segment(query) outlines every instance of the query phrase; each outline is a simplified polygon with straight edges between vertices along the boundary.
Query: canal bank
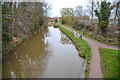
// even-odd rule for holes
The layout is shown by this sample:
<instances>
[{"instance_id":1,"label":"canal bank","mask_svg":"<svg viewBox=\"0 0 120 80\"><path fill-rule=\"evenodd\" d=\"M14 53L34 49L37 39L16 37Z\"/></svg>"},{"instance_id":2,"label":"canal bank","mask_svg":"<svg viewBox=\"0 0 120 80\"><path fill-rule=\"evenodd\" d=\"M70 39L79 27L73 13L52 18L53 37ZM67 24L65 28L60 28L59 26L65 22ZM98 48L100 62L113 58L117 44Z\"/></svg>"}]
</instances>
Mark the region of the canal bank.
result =
<instances>
[{"instance_id":1,"label":"canal bank","mask_svg":"<svg viewBox=\"0 0 120 80\"><path fill-rule=\"evenodd\" d=\"M31 39L32 37L38 33L39 33L44 30L46 30L46 27L42 26L37 30L37 31L33 33L28 35L24 35L22 38L16 37L12 37L12 40L9 44L9 48L7 47L5 54L3 51L2 54L2 61L4 61L9 54L13 51L14 51L15 48L27 40ZM2 45L2 47L3 47L3 46ZM3 50L3 49L2 48L2 50Z\"/></svg>"},{"instance_id":2,"label":"canal bank","mask_svg":"<svg viewBox=\"0 0 120 80\"><path fill-rule=\"evenodd\" d=\"M49 28L35 35L30 39L25 41L17 46L15 50L10 53L10 54L3 63L3 78L84 78L84 71L85 65L84 67L85 60L79 56L79 53L70 39L57 28L51 27L47 27Z\"/></svg>"},{"instance_id":3,"label":"canal bank","mask_svg":"<svg viewBox=\"0 0 120 80\"><path fill-rule=\"evenodd\" d=\"M108 46L104 44L94 41L83 36L83 38L82 39L86 41L86 43L87 41L91 48L91 56L93 57L91 57L89 69L90 69L89 74L89 76L87 77L92 78L103 78L103 74L101 68L101 64L104 63L105 64L107 63L101 62L99 48L107 48L109 52L110 49L114 49L118 52L117 50L120 50L118 47L110 46ZM69 29L71 28L61 25L61 27L62 27L66 29L71 32ZM109 71L111 71L116 68L114 67L116 66L112 67L113 68ZM106 57L104 56L102 61L108 57ZM72 29L72 32L75 31L72 27L71 31ZM109 56L113 55L109 53ZM81 33L77 31L77 32L81 34ZM110 62L108 64L111 64L112 65ZM104 70L103 72L106 73ZM104 76L105 78L105 73ZM104 66L105 68L105 65ZM117 71L117 68L116 69Z\"/></svg>"},{"instance_id":4,"label":"canal bank","mask_svg":"<svg viewBox=\"0 0 120 80\"><path fill-rule=\"evenodd\" d=\"M89 77L88 76L89 69L89 65L88 62L90 61L91 53L91 49L87 42L83 40L80 38L74 36L73 32L68 30L68 29L65 28L67 27L64 27L61 25L57 23L55 26L58 26L61 30L62 31L72 40L76 47L78 51L80 56L86 59L86 65L85 74L85 78Z\"/></svg>"}]
</instances>

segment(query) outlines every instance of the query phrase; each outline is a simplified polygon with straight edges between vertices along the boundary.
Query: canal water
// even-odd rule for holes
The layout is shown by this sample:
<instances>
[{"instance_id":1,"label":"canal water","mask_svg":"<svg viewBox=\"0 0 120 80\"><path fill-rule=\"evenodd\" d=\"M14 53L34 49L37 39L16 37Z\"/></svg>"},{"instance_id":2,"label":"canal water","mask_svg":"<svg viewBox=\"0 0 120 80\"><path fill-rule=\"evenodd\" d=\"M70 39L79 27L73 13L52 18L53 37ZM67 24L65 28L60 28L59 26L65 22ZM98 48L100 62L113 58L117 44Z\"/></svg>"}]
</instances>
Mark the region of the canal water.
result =
<instances>
[{"instance_id":1,"label":"canal water","mask_svg":"<svg viewBox=\"0 0 120 80\"><path fill-rule=\"evenodd\" d=\"M2 66L2 77L5 78L84 78L84 66L85 60L80 57L78 52L71 40L64 34L58 29L60 28L55 28L52 26L46 29L41 31L35 35L30 39L23 42L17 46L15 50L10 53L7 58L3 61Z\"/></svg>"}]
</instances>

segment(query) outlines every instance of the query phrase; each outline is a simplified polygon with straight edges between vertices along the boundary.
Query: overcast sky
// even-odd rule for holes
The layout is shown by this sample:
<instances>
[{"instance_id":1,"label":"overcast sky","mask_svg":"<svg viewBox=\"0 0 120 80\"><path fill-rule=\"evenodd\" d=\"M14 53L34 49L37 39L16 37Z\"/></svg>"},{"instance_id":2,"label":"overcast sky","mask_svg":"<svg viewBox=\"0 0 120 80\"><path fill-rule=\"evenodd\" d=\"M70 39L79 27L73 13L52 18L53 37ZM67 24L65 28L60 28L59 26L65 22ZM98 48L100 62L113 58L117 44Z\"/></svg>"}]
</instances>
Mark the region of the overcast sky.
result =
<instances>
[{"instance_id":1,"label":"overcast sky","mask_svg":"<svg viewBox=\"0 0 120 80\"><path fill-rule=\"evenodd\" d=\"M61 15L60 14L60 10L63 8L74 8L79 5L83 6L83 9L85 9L87 4L89 3L85 0L45 0L48 2L51 4L52 4L52 8L50 16L52 17L56 17L56 16L60 17Z\"/></svg>"},{"instance_id":2,"label":"overcast sky","mask_svg":"<svg viewBox=\"0 0 120 80\"><path fill-rule=\"evenodd\" d=\"M89 9L86 7L90 3L89 0L45 0L48 2L52 5L52 10L50 11L52 13L49 15L50 17L60 17L61 16L60 11L62 8L75 8L77 6L81 5L81 6L83 6L83 11L84 9ZM118 2L119 0L107 0L107 2ZM110 18L113 18L114 17L112 14ZM94 18L96 18L94 14ZM94 1L97 1L97 0L94 0ZM114 10L111 11L114 12ZM99 1L99 0L98 0ZM101 0L100 0L101 1Z\"/></svg>"}]
</instances>

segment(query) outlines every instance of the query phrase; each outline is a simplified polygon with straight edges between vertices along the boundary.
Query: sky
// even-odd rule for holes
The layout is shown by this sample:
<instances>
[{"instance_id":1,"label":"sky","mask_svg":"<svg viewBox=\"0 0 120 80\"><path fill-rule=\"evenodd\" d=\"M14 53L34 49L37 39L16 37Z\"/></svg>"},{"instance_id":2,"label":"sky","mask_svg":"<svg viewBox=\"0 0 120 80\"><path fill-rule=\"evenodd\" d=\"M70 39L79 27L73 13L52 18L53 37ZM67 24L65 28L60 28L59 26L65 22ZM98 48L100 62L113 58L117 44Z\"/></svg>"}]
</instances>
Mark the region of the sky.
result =
<instances>
[{"instance_id":1,"label":"sky","mask_svg":"<svg viewBox=\"0 0 120 80\"><path fill-rule=\"evenodd\" d=\"M51 4L52 4L52 9L51 10L50 17L60 17L61 15L60 14L60 10L63 8L74 8L79 5L83 6L83 10L84 9L88 8L86 7L88 3L86 0L45 0L48 2Z\"/></svg>"},{"instance_id":2,"label":"sky","mask_svg":"<svg viewBox=\"0 0 120 80\"><path fill-rule=\"evenodd\" d=\"M49 14L50 17L61 17L60 11L62 8L75 8L75 7L80 5L83 6L83 10L88 9L86 6L91 2L89 0L45 0L48 2L52 5L52 8L51 11L50 11L51 13ZM118 2L119 0L107 0L107 2ZM114 16L112 14L110 18L114 18ZM94 18L97 18L94 14ZM94 0L96 2L97 0ZM114 12L114 10L111 11ZM99 0L98 0L99 1Z\"/></svg>"}]
</instances>

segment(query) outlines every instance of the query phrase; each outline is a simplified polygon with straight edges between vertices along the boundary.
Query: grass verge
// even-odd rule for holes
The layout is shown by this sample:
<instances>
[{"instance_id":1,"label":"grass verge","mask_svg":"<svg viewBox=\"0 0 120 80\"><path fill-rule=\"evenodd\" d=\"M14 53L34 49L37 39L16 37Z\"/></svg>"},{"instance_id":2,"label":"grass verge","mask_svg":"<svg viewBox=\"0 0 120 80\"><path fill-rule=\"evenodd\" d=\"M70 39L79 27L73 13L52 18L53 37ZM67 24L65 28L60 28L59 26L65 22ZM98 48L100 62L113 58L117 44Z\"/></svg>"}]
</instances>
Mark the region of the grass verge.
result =
<instances>
[{"instance_id":1,"label":"grass verge","mask_svg":"<svg viewBox=\"0 0 120 80\"><path fill-rule=\"evenodd\" d=\"M72 40L76 47L81 57L82 57L86 58L87 62L86 63L85 76L86 79L88 75L88 61L90 60L91 54L91 49L87 42L83 40L80 38L75 37L72 32L64 28L57 23L55 26L58 26L60 29L62 31Z\"/></svg>"},{"instance_id":2,"label":"grass verge","mask_svg":"<svg viewBox=\"0 0 120 80\"><path fill-rule=\"evenodd\" d=\"M68 25L60 23L62 25L70 29L75 31L80 34L81 34L83 33L71 27L68 27ZM83 35L89 39L99 42L105 44L105 43L102 42L97 40L92 37L89 36L85 34ZM118 47L118 45L114 44L106 44L106 45L110 46L114 46Z\"/></svg>"},{"instance_id":3,"label":"grass verge","mask_svg":"<svg viewBox=\"0 0 120 80\"><path fill-rule=\"evenodd\" d=\"M104 78L108 78L106 79L109 80L111 78L117 78L115 80L119 77L118 76L120 77L120 73L119 75L120 71L118 70L120 66L119 64L118 66L119 60L118 60L120 57L120 51L119 50L115 50L109 49L100 48L102 61L104 70ZM119 57L119 58L118 59L118 57Z\"/></svg>"}]
</instances>

